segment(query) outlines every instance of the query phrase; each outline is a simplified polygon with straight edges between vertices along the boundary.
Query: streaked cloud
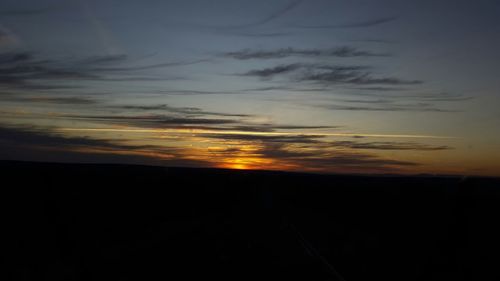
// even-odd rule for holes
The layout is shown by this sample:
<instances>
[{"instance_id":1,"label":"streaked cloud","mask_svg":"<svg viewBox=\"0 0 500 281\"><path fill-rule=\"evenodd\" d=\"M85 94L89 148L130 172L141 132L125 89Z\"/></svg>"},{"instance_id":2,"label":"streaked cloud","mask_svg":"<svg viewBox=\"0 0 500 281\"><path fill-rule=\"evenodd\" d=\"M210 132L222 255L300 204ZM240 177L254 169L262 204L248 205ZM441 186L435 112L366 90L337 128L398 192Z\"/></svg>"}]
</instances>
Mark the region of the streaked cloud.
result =
<instances>
[{"instance_id":1,"label":"streaked cloud","mask_svg":"<svg viewBox=\"0 0 500 281\"><path fill-rule=\"evenodd\" d=\"M211 134L203 133L198 135L204 138L214 138L226 140L251 141L265 142L272 143L318 143L320 139L324 137L323 135L281 135L259 134Z\"/></svg>"},{"instance_id":2,"label":"streaked cloud","mask_svg":"<svg viewBox=\"0 0 500 281\"><path fill-rule=\"evenodd\" d=\"M363 153L356 150L344 150L347 146L344 144L336 146L335 143L328 143L321 140L324 136L316 135L271 136L259 135L246 135L242 134L232 135L203 134L202 137L219 139L224 142L231 141L236 141L243 142L243 145L252 145L251 156L253 158L258 157L266 159L272 159L274 162L286 167L295 168L299 167L303 170L316 171L355 169L366 170L383 170L387 171L396 170L403 166L414 166L419 164L413 162L388 159L371 154ZM389 149L389 144L385 144L385 149ZM397 144L393 144L392 148L396 149ZM408 150L408 144L406 146L400 145ZM375 148L375 143L371 145Z\"/></svg>"},{"instance_id":3,"label":"streaked cloud","mask_svg":"<svg viewBox=\"0 0 500 281\"><path fill-rule=\"evenodd\" d=\"M459 112L456 110L446 109L434 107L432 104L426 103L417 103L413 104L388 104L381 106L357 106L334 104L323 104L315 106L318 107L330 110L355 111L393 111L391 112L400 111L405 111L428 112Z\"/></svg>"},{"instance_id":4,"label":"streaked cloud","mask_svg":"<svg viewBox=\"0 0 500 281\"><path fill-rule=\"evenodd\" d=\"M17 127L0 125L0 145L4 148L0 152L0 158L4 160L9 159L35 161L76 162L107 163L132 163L137 164L200 167L206 167L213 166L213 163L205 161L201 159L193 159L189 158L190 152L182 148L167 146L126 144L128 140L106 139L99 139L87 137L70 136L66 136L48 128L32 126Z\"/></svg>"},{"instance_id":5,"label":"streaked cloud","mask_svg":"<svg viewBox=\"0 0 500 281\"><path fill-rule=\"evenodd\" d=\"M80 96L47 96L39 95L35 96L31 95L7 94L0 94L0 100L12 102L25 103L31 103L38 104L36 103L47 104L74 105L94 105L99 104L97 100L92 98Z\"/></svg>"},{"instance_id":6,"label":"streaked cloud","mask_svg":"<svg viewBox=\"0 0 500 281\"><path fill-rule=\"evenodd\" d=\"M162 104L158 105L130 105L112 106L111 108L126 110L137 111L163 111L173 113L188 115L199 116L203 115L214 116L239 117L253 117L254 115L249 114L245 114L227 113L206 111L199 108L193 107L176 107L170 106L166 104Z\"/></svg>"},{"instance_id":7,"label":"streaked cloud","mask_svg":"<svg viewBox=\"0 0 500 281\"><path fill-rule=\"evenodd\" d=\"M119 159L126 162L146 161L158 164L192 166L230 167L236 163L242 167L265 168L272 168L266 164L275 163L279 168L301 169L319 171L326 171L350 169L394 171L403 166L413 166L418 164L412 162L387 159L374 155L354 151L337 150L338 147L354 146L355 142L325 145L321 140L322 136L307 135L254 135L234 134L230 135L210 134L195 134L195 138L204 138L213 140L212 146L207 149L195 148L191 150L181 147L150 145L139 145L129 144L125 139L121 140L97 139L88 137L66 136L48 128L32 127L18 127L0 126L0 141L3 147L9 148L9 152L1 152L0 156L4 159L9 159L13 156L29 159L30 155L39 155L47 154L46 159L53 157L57 160L78 159L86 159L85 154L94 157L99 155L105 159ZM370 147L379 145L381 149L398 149L397 143L372 143ZM431 150L440 149L406 143L401 145L400 149L409 149L411 144L418 149ZM221 147L223 143L227 144ZM365 143L360 145L369 145Z\"/></svg>"},{"instance_id":8,"label":"streaked cloud","mask_svg":"<svg viewBox=\"0 0 500 281\"><path fill-rule=\"evenodd\" d=\"M435 146L437 145L428 145L419 143L411 142L365 142L343 141L335 141L330 144L339 147L345 147L355 149L381 150L404 150L427 151L431 151L446 150L453 149L449 146L443 145Z\"/></svg>"},{"instance_id":9,"label":"streaked cloud","mask_svg":"<svg viewBox=\"0 0 500 281\"><path fill-rule=\"evenodd\" d=\"M319 29L342 28L364 28L376 26L380 25L394 21L398 19L398 17L392 16L390 17L383 17L371 19L365 21L346 23L337 24L311 25L295 25L293 26L299 28L312 29Z\"/></svg>"},{"instance_id":10,"label":"streaked cloud","mask_svg":"<svg viewBox=\"0 0 500 281\"><path fill-rule=\"evenodd\" d=\"M242 130L238 131L216 128L202 128L190 130L179 130L175 129L141 128L60 128L57 130L64 131L99 132L113 132L136 133L167 133L178 132L185 133L187 132L191 134L196 133L221 134L236 135L246 134L255 135L291 135L287 132L275 132L271 130L265 130L261 131L253 130L244 131ZM458 138L453 136L435 135L413 134L387 134L365 133L359 133L339 132L337 133L300 133L300 135L306 135L338 137L363 138L383 138L406 139L406 138L413 139L436 139L441 140L450 139L454 139Z\"/></svg>"},{"instance_id":11,"label":"streaked cloud","mask_svg":"<svg viewBox=\"0 0 500 281\"><path fill-rule=\"evenodd\" d=\"M81 83L76 85L70 82L81 81L142 81L167 80L169 77L161 78L157 78L149 76L142 77L136 74L142 71L151 69L173 67L188 65L204 62L206 60L199 60L180 62L170 62L153 64L131 65L127 56L121 55L99 56L83 58L83 59L64 58L56 59L46 59L38 58L33 52L10 52L10 53L0 53L0 87L7 89L28 89L35 90L58 89L69 89L77 87L82 87Z\"/></svg>"},{"instance_id":12,"label":"streaked cloud","mask_svg":"<svg viewBox=\"0 0 500 281\"><path fill-rule=\"evenodd\" d=\"M143 127L153 127L193 125L215 125L236 124L240 123L236 120L228 119L224 119L188 117L180 117L157 114L152 114L150 115L128 115L130 116L122 115L63 115L59 116L67 119L84 120L90 120L109 123L110 124L115 124L119 123Z\"/></svg>"},{"instance_id":13,"label":"streaked cloud","mask_svg":"<svg viewBox=\"0 0 500 281\"><path fill-rule=\"evenodd\" d=\"M256 27L264 25L273 21L285 15L300 5L305 0L290 0L287 4L277 8L273 11L271 11L261 19L251 22L243 24L239 24L217 25L218 26L211 25L207 25L203 27L206 27L221 29L240 29Z\"/></svg>"},{"instance_id":14,"label":"streaked cloud","mask_svg":"<svg viewBox=\"0 0 500 281\"><path fill-rule=\"evenodd\" d=\"M249 76L256 76L262 78L268 78L272 77L276 75L285 74L293 72L304 67L303 66L302 64L296 63L298 64L295 64L279 65L271 68L267 68L249 71L242 75Z\"/></svg>"},{"instance_id":15,"label":"streaked cloud","mask_svg":"<svg viewBox=\"0 0 500 281\"><path fill-rule=\"evenodd\" d=\"M416 85L424 83L420 80L410 80L393 77L381 77L375 76L373 72L369 71L369 67L360 65L348 66L317 64L308 64L296 63L294 64L282 64L274 67L252 70L242 74L246 76L254 76L262 78L271 78L278 75L295 74L290 79L295 82L314 82L324 84L366 85L385 85L389 86L408 85Z\"/></svg>"},{"instance_id":16,"label":"streaked cloud","mask_svg":"<svg viewBox=\"0 0 500 281\"><path fill-rule=\"evenodd\" d=\"M288 4L275 10L266 17L261 20L251 24L246 25L248 26L253 26L262 25L272 21L282 16L299 6L303 1L304 0L291 0Z\"/></svg>"},{"instance_id":17,"label":"streaked cloud","mask_svg":"<svg viewBox=\"0 0 500 281\"><path fill-rule=\"evenodd\" d=\"M37 127L33 126L15 127L2 125L4 126L0 126L0 142L4 145L11 145L15 144L20 145L35 146L41 148L45 147L64 148L77 148L87 147L85 148L94 147L112 149L135 149L150 148L150 146L136 146L121 144L116 141L101 139L97 139L82 137L70 137L55 133L50 131L50 128Z\"/></svg>"},{"instance_id":18,"label":"streaked cloud","mask_svg":"<svg viewBox=\"0 0 500 281\"><path fill-rule=\"evenodd\" d=\"M276 59L294 56L315 57L382 57L389 56L389 54L360 50L354 47L348 46L342 46L326 49L298 49L290 47L272 50L258 50L248 49L232 52L228 52L221 54L221 56L240 60L259 59Z\"/></svg>"},{"instance_id":19,"label":"streaked cloud","mask_svg":"<svg viewBox=\"0 0 500 281\"><path fill-rule=\"evenodd\" d=\"M234 32L232 33L228 33L228 35L241 36L241 37L258 38L276 38L290 36L294 34L290 32L238 32Z\"/></svg>"}]
</instances>

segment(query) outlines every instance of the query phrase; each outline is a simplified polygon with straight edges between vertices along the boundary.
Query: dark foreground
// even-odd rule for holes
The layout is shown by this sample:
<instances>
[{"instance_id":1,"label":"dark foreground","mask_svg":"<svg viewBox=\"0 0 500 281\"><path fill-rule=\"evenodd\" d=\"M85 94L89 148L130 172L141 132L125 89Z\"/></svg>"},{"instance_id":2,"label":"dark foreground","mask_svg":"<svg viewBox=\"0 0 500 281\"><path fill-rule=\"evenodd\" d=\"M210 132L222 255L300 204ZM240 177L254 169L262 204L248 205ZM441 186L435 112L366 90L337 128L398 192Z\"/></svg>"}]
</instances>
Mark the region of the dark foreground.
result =
<instances>
[{"instance_id":1,"label":"dark foreground","mask_svg":"<svg viewBox=\"0 0 500 281\"><path fill-rule=\"evenodd\" d=\"M1 193L3 238L1 251L6 260L8 280L348 280L500 280L500 232L497 228L500 220L500 184L499 180L470 178L325 176L284 173L110 165L76 165L0 162L2 185Z\"/></svg>"}]
</instances>

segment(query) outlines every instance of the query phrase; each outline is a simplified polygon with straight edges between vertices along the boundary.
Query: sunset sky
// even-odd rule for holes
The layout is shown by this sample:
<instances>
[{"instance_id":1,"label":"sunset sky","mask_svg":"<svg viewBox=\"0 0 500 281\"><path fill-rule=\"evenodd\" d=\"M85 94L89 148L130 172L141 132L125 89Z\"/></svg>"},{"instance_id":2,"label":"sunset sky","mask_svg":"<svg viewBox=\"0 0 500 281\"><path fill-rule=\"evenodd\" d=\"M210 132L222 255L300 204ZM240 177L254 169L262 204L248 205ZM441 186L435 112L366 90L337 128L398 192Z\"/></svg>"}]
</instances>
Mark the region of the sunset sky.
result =
<instances>
[{"instance_id":1,"label":"sunset sky","mask_svg":"<svg viewBox=\"0 0 500 281\"><path fill-rule=\"evenodd\" d=\"M399 0L159 0L143 1L121 0L2 0L0 7L0 159L68 162L125 163L175 166L278 170L336 173L361 173L444 174L500 176L500 1L424 0L407 1Z\"/></svg>"}]
</instances>

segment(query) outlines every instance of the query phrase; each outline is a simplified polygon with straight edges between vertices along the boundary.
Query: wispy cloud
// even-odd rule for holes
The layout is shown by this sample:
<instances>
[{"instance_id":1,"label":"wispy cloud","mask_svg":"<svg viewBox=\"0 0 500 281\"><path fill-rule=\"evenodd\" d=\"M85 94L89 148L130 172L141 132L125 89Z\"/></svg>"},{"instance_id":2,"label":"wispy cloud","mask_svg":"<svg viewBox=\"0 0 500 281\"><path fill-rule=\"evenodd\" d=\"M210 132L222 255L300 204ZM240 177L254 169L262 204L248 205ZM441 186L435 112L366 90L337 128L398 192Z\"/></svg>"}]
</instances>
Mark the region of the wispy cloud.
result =
<instances>
[{"instance_id":1,"label":"wispy cloud","mask_svg":"<svg viewBox=\"0 0 500 281\"><path fill-rule=\"evenodd\" d=\"M238 32L234 32L232 33L228 33L228 35L232 35L236 36L254 38L273 38L284 37L289 36L294 34L290 32Z\"/></svg>"},{"instance_id":2,"label":"wispy cloud","mask_svg":"<svg viewBox=\"0 0 500 281\"><path fill-rule=\"evenodd\" d=\"M212 134L197 134L196 138L213 139L213 146L207 150L199 149L188 150L184 148L173 146L141 145L131 144L124 140L99 139L86 137L68 136L63 135L47 128L33 127L16 127L0 126L0 142L5 149L0 152L0 159L15 159L65 161L120 162L184 166L200 166L231 167L231 162L243 163L249 167L264 169L285 168L293 170L330 172L335 171L396 171L402 167L418 165L417 163L384 158L374 155L353 150L349 151L336 149L357 145L353 143L328 143L321 140L323 136L288 135L290 136L254 135L234 134L230 135ZM446 148L421 146L417 144L378 143L360 144L361 149L370 149L376 145L375 149L408 149L437 150ZM224 142L228 145L222 147L217 145L218 141Z\"/></svg>"},{"instance_id":3,"label":"wispy cloud","mask_svg":"<svg viewBox=\"0 0 500 281\"><path fill-rule=\"evenodd\" d=\"M449 139L456 139L456 137L450 136L429 135L419 134L387 134L365 133L357 133L340 132L336 133L299 133L305 136L310 135L328 137L333 137L366 138L382 138L405 139L442 139L440 140ZM135 133L167 133L176 132L176 129L141 128L61 128L58 130L65 131L98 132L112 132ZM224 128L212 128L208 127L193 130L188 132L191 134L196 133L200 133L228 135L239 135L243 134L258 135L290 135L290 133L284 132L277 132L265 130L260 131L256 130L241 131L228 130ZM180 130L180 132L186 132L184 129L184 131ZM257 126L252 128L258 128Z\"/></svg>"},{"instance_id":4,"label":"wispy cloud","mask_svg":"<svg viewBox=\"0 0 500 281\"><path fill-rule=\"evenodd\" d=\"M214 116L237 117L252 117L255 115L247 114L225 113L220 112L206 111L196 107L176 107L170 106L166 104L161 104L157 105L130 105L112 106L111 108L121 109L129 111L161 111L179 114L195 116L203 116L201 115L210 116Z\"/></svg>"},{"instance_id":5,"label":"wispy cloud","mask_svg":"<svg viewBox=\"0 0 500 281\"><path fill-rule=\"evenodd\" d=\"M198 135L198 136L206 138L213 138L227 140L249 141L256 142L283 143L301 143L299 144L308 143L319 143L319 139L323 138L325 136L321 135L283 135L253 134L213 134L203 133Z\"/></svg>"},{"instance_id":6,"label":"wispy cloud","mask_svg":"<svg viewBox=\"0 0 500 281\"><path fill-rule=\"evenodd\" d=\"M355 149L380 150L404 150L427 151L431 151L446 150L453 149L449 146L441 145L440 146L432 145L428 145L419 143L411 142L365 142L343 141L337 141L330 143L337 147L345 147Z\"/></svg>"},{"instance_id":7,"label":"wispy cloud","mask_svg":"<svg viewBox=\"0 0 500 281\"><path fill-rule=\"evenodd\" d=\"M262 78L270 78L276 75L285 74L293 72L304 67L303 64L295 63L297 64L292 64L280 65L270 68L259 69L257 70L252 70L245 73L242 75L249 76L256 76Z\"/></svg>"},{"instance_id":8,"label":"wispy cloud","mask_svg":"<svg viewBox=\"0 0 500 281\"><path fill-rule=\"evenodd\" d=\"M97 100L90 98L86 97L72 96L41 96L9 95L0 95L0 100L15 102L30 103L56 104L63 105L94 105L98 103Z\"/></svg>"},{"instance_id":9,"label":"wispy cloud","mask_svg":"<svg viewBox=\"0 0 500 281\"><path fill-rule=\"evenodd\" d=\"M452 110L434 107L432 104L426 103L416 103L414 104L387 104L375 106L355 106L347 105L331 104L327 104L315 105L318 107L330 110L355 111L376 111L399 112L403 111L407 112L411 111L418 112L457 112L457 110Z\"/></svg>"},{"instance_id":10,"label":"wispy cloud","mask_svg":"<svg viewBox=\"0 0 500 281\"><path fill-rule=\"evenodd\" d=\"M205 167L214 166L214 163L200 159L194 159L190 156L192 152L179 147L150 145L140 145L130 144L128 140L106 139L99 139L87 137L67 136L61 134L49 128L45 128L32 126L16 127L0 125L0 144L3 148L0 152L0 159L7 160L49 161L62 162L120 163L178 166L184 166Z\"/></svg>"},{"instance_id":11,"label":"wispy cloud","mask_svg":"<svg viewBox=\"0 0 500 281\"><path fill-rule=\"evenodd\" d=\"M198 125L199 129L188 130L151 128L145 127L133 127L133 123L123 123L121 128L61 128L60 132L87 132L91 133L108 132L151 134L150 138L156 136L161 139L191 141L204 143L208 148L189 152L189 159L201 159L208 162L217 167L240 167L264 169L278 169L328 172L337 171L378 171L385 172L396 171L419 165L419 163L384 157L376 153L382 151L409 151L432 152L453 149L445 145L437 145L415 142L391 141L369 141L367 137L380 138L420 138L429 141L438 137L418 135L393 135L340 133L304 132L310 126L259 124L248 130L237 130L238 124L212 124L208 126ZM359 140L337 140L347 138L359 137ZM282 129L287 131L276 131Z\"/></svg>"},{"instance_id":12,"label":"wispy cloud","mask_svg":"<svg viewBox=\"0 0 500 281\"><path fill-rule=\"evenodd\" d=\"M420 80L409 80L393 77L374 77L372 73L367 72L353 71L342 69L331 69L333 70L319 72L314 70L310 70L306 72L299 76L298 80L303 81L311 81L325 83L329 84L332 83L334 84L339 83L359 85L415 85L424 83Z\"/></svg>"},{"instance_id":13,"label":"wispy cloud","mask_svg":"<svg viewBox=\"0 0 500 281\"><path fill-rule=\"evenodd\" d=\"M409 95L410 98L414 97L413 98L428 102L454 102L465 101L473 99L474 98L470 96L466 96L459 94L455 94L449 93L443 92L445 93L427 93L416 95Z\"/></svg>"},{"instance_id":14,"label":"wispy cloud","mask_svg":"<svg viewBox=\"0 0 500 281\"><path fill-rule=\"evenodd\" d=\"M276 10L263 19L257 22L250 24L250 26L262 25L272 21L284 15L298 6L304 1L302 0L292 0L287 5Z\"/></svg>"},{"instance_id":15,"label":"wispy cloud","mask_svg":"<svg viewBox=\"0 0 500 281\"><path fill-rule=\"evenodd\" d=\"M174 90L164 90L156 92L156 94L170 96L188 96L209 95L229 95L246 94L244 93L246 92L234 90L236 91L216 91L194 90L187 90L178 89Z\"/></svg>"},{"instance_id":16,"label":"wispy cloud","mask_svg":"<svg viewBox=\"0 0 500 281\"><path fill-rule=\"evenodd\" d=\"M132 71L145 70L170 67L183 66L191 65L210 61L212 60L206 59L201 59L199 60L186 61L176 62L171 62L155 64L145 65L139 66L117 67L100 67L90 68L89 71L106 72L117 72Z\"/></svg>"},{"instance_id":17,"label":"wispy cloud","mask_svg":"<svg viewBox=\"0 0 500 281\"><path fill-rule=\"evenodd\" d=\"M256 50L248 49L232 52L228 52L221 54L221 56L240 60L259 59L275 59L293 56L322 57L371 57L390 56L386 53L379 53L361 50L354 47L345 46L326 49L298 49L290 47L272 50Z\"/></svg>"},{"instance_id":18,"label":"wispy cloud","mask_svg":"<svg viewBox=\"0 0 500 281\"><path fill-rule=\"evenodd\" d=\"M117 141L93 139L94 138L78 137L68 137L49 131L51 129L32 126L18 127L14 127L2 125L0 128L0 142L4 145L14 144L23 145L36 146L40 148L70 148L95 147L111 149L138 149L147 148L150 146L135 146L123 144L119 144Z\"/></svg>"},{"instance_id":19,"label":"wispy cloud","mask_svg":"<svg viewBox=\"0 0 500 281\"><path fill-rule=\"evenodd\" d=\"M376 26L391 22L397 20L397 17L393 16L389 17L384 17L372 19L364 21L347 23L335 24L313 25L295 25L293 26L297 28L314 29L319 29L342 28L364 28Z\"/></svg>"},{"instance_id":20,"label":"wispy cloud","mask_svg":"<svg viewBox=\"0 0 500 281\"><path fill-rule=\"evenodd\" d=\"M362 92L357 91L345 94L351 96L355 96L359 99L335 99L338 101L353 103L365 104L384 103L396 103L404 100L415 102L414 104L410 104L410 106L421 106L440 103L463 102L473 99L473 97L461 94L441 92L434 93L420 92L412 92L409 88L393 87L346 87L347 89L362 90ZM329 88L321 90L325 92L329 91Z\"/></svg>"},{"instance_id":21,"label":"wispy cloud","mask_svg":"<svg viewBox=\"0 0 500 281\"><path fill-rule=\"evenodd\" d=\"M253 28L265 25L279 18L284 16L291 11L298 7L305 0L292 0L285 5L276 8L275 10L271 11L266 15L262 16L262 18L251 22L240 24L213 25L186 24L183 24L183 26L192 27L200 29L206 29L234 35L231 31L239 29L246 29Z\"/></svg>"},{"instance_id":22,"label":"wispy cloud","mask_svg":"<svg viewBox=\"0 0 500 281\"><path fill-rule=\"evenodd\" d=\"M377 39L371 38L373 39L358 39L348 40L351 42L356 42L373 43L388 44L392 44L397 43L397 41L385 39Z\"/></svg>"},{"instance_id":23,"label":"wispy cloud","mask_svg":"<svg viewBox=\"0 0 500 281\"><path fill-rule=\"evenodd\" d=\"M271 159L275 162L288 167L293 167L303 170L309 170L326 171L351 169L364 170L384 170L386 171L395 170L405 166L414 166L419 164L413 162L382 158L375 155L364 153L354 150L346 151L345 148L350 148L347 143L342 143L336 144L323 141L324 136L318 135L302 135L280 136L252 135L239 134L233 135L207 134L200 135L206 138L220 139L222 141L237 141L247 145L252 144L251 155L252 158L258 157L266 159ZM398 149L398 147L406 150L410 149L410 144L389 143L384 143L358 144L365 149L369 146L374 149ZM414 149L431 150L437 150L438 148L423 146L425 145L412 144ZM232 153L237 153L238 150L231 148ZM355 145L353 141L350 145ZM216 153L220 153L219 149ZM244 158L240 161L244 162Z\"/></svg>"},{"instance_id":24,"label":"wispy cloud","mask_svg":"<svg viewBox=\"0 0 500 281\"><path fill-rule=\"evenodd\" d=\"M368 100L364 99L335 99L338 101L346 103L350 103L359 104L357 103L364 104L391 104L395 102L393 100L385 99Z\"/></svg>"},{"instance_id":25,"label":"wispy cloud","mask_svg":"<svg viewBox=\"0 0 500 281\"><path fill-rule=\"evenodd\" d=\"M253 70L247 72L242 75L264 78L271 78L278 75L283 75L292 73L295 74L293 81L298 82L304 81L309 82L315 82L325 84L367 85L385 85L389 86L422 84L424 82L420 80L409 80L392 77L375 77L372 72L368 71L368 66L341 66L318 64L306 64L297 63L293 64L284 64L269 68Z\"/></svg>"},{"instance_id":26,"label":"wispy cloud","mask_svg":"<svg viewBox=\"0 0 500 281\"><path fill-rule=\"evenodd\" d=\"M221 28L246 28L260 26L266 24L275 20L283 16L297 7L304 1L302 0L291 0L288 4L278 8L270 13L266 16L260 20L246 24L235 25L231 25L220 27Z\"/></svg>"},{"instance_id":27,"label":"wispy cloud","mask_svg":"<svg viewBox=\"0 0 500 281\"><path fill-rule=\"evenodd\" d=\"M51 115L51 118L82 120L89 122L107 125L120 125L135 128L158 129L172 129L187 130L210 131L218 132L222 131L229 132L240 132L270 133L284 131L308 130L325 129L332 129L339 128L339 126L298 125L258 123L245 120L256 117L254 115L236 114L205 111L198 108L166 107L161 106L153 108L160 108L170 114L122 115L101 115L67 114ZM146 107L146 111L152 110L153 107ZM139 106L139 110L143 111L144 107Z\"/></svg>"},{"instance_id":28,"label":"wispy cloud","mask_svg":"<svg viewBox=\"0 0 500 281\"><path fill-rule=\"evenodd\" d=\"M119 123L143 127L167 127L171 126L194 125L216 125L235 124L239 123L237 120L208 118L179 117L164 115L122 116L124 115L63 115L62 117L70 119L91 120L110 123L111 124L115 123L115 124Z\"/></svg>"},{"instance_id":29,"label":"wispy cloud","mask_svg":"<svg viewBox=\"0 0 500 281\"><path fill-rule=\"evenodd\" d=\"M154 64L138 65L130 65L127 56L121 55L117 55L90 57L79 59L41 59L36 57L34 53L28 52L15 52L13 53L4 53L0 54L0 87L7 89L28 89L37 90L65 88L66 89L81 87L81 84L69 83L70 82L90 80L99 81L139 81L164 80L168 78L145 77L137 76L137 72L150 69L182 66L187 65L204 62L204 60L200 60L181 62L170 62Z\"/></svg>"},{"instance_id":30,"label":"wispy cloud","mask_svg":"<svg viewBox=\"0 0 500 281\"><path fill-rule=\"evenodd\" d=\"M349 87L349 89L361 90L365 91L380 92L392 92L397 91L397 92L409 90L407 88L399 87L388 87L374 86L376 87L370 86L364 86L362 87Z\"/></svg>"}]
</instances>

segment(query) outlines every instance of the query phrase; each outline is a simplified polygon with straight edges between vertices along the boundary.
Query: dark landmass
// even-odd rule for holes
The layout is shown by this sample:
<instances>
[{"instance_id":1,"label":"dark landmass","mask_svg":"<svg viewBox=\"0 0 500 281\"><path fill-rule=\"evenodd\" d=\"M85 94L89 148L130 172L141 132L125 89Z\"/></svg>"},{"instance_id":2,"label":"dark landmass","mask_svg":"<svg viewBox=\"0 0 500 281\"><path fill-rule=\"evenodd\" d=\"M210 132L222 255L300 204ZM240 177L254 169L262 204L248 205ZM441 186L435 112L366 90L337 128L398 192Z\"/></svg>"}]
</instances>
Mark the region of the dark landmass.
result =
<instances>
[{"instance_id":1,"label":"dark landmass","mask_svg":"<svg viewBox=\"0 0 500 281\"><path fill-rule=\"evenodd\" d=\"M1 251L6 263L7 280L348 280L500 280L500 233L498 229L500 209L500 181L494 178L351 176L299 174L292 173L88 164L49 164L5 161L0 163L2 182L1 194L3 239Z\"/></svg>"}]
</instances>

